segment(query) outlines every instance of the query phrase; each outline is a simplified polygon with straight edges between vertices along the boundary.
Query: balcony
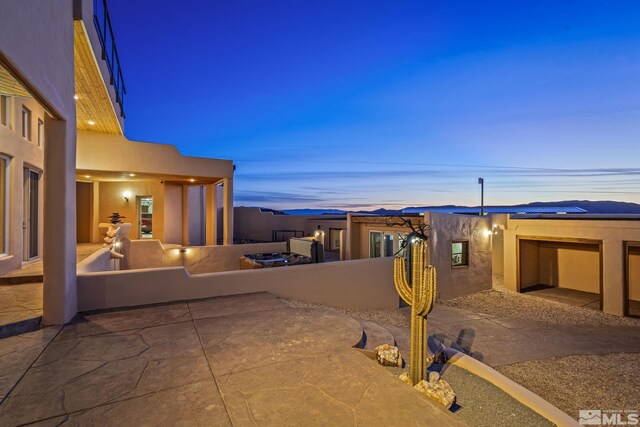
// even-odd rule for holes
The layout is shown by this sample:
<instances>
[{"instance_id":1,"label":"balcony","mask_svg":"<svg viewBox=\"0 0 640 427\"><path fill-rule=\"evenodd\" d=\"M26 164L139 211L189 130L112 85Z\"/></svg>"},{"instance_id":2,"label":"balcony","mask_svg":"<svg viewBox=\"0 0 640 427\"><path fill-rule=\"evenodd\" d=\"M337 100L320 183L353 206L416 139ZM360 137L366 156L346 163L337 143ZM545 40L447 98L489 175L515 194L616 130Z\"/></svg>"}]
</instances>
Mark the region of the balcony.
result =
<instances>
[{"instance_id":1,"label":"balcony","mask_svg":"<svg viewBox=\"0 0 640 427\"><path fill-rule=\"evenodd\" d=\"M120 116L125 118L124 101L126 90L122 74L122 70L118 54L109 13L106 2L106 0L94 0L93 19L98 35L102 51L101 55L102 59L106 61L110 76L110 84L114 87L116 96L116 102L120 107Z\"/></svg>"},{"instance_id":2,"label":"balcony","mask_svg":"<svg viewBox=\"0 0 640 427\"><path fill-rule=\"evenodd\" d=\"M126 93L126 89L110 16L105 0L74 0L74 57L77 129L82 130L119 135L123 134L125 114L124 102Z\"/></svg>"}]
</instances>

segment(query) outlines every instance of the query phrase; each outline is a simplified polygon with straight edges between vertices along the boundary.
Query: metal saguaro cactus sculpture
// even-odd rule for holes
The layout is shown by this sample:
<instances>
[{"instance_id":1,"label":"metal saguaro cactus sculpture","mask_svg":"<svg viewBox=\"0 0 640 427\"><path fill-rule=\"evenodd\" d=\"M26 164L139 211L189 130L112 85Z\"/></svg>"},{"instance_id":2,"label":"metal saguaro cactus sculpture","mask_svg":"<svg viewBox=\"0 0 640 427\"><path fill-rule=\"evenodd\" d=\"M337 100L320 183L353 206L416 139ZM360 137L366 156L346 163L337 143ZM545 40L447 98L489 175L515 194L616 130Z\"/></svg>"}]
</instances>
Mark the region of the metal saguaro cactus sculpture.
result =
<instances>
[{"instance_id":1,"label":"metal saguaro cactus sculpture","mask_svg":"<svg viewBox=\"0 0 640 427\"><path fill-rule=\"evenodd\" d=\"M428 338L427 329L427 315L431 311L436 300L436 271L434 267L426 265L427 258L426 241L420 240L411 244L411 270L411 285L407 280L405 259L397 256L394 260L394 281L396 289L402 299L411 306L411 325L410 377L415 385L425 378L426 370L427 342Z\"/></svg>"}]
</instances>

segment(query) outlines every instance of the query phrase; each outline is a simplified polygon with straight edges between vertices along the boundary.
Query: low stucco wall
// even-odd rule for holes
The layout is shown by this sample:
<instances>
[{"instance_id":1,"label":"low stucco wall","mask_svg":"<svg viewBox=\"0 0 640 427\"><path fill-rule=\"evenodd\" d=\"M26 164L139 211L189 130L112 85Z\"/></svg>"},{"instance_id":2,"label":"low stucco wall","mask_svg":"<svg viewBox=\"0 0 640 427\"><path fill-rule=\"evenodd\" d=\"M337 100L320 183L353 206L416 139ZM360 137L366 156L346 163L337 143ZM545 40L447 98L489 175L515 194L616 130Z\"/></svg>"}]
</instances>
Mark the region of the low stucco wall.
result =
<instances>
[{"instance_id":1,"label":"low stucco wall","mask_svg":"<svg viewBox=\"0 0 640 427\"><path fill-rule=\"evenodd\" d=\"M393 258L377 258L339 262L264 269L230 271L226 272L191 275L182 267L78 274L78 310L82 311L140 305L266 291L278 296L346 308L369 309L393 309L398 307L399 300L393 284Z\"/></svg>"},{"instance_id":2,"label":"low stucco wall","mask_svg":"<svg viewBox=\"0 0 640 427\"><path fill-rule=\"evenodd\" d=\"M83 273L100 272L104 272L111 271L111 255L108 249L102 248L92 254L79 263L77 265L77 273L79 274Z\"/></svg>"},{"instance_id":3,"label":"low stucco wall","mask_svg":"<svg viewBox=\"0 0 640 427\"><path fill-rule=\"evenodd\" d=\"M186 248L186 252L180 252L180 248L173 245L163 245L157 240L132 240L127 250L126 254L129 270L152 268L177 267L183 266L192 274L196 274L238 270L240 257L245 254L257 253L280 252L286 251L286 242L235 245L201 246Z\"/></svg>"}]
</instances>

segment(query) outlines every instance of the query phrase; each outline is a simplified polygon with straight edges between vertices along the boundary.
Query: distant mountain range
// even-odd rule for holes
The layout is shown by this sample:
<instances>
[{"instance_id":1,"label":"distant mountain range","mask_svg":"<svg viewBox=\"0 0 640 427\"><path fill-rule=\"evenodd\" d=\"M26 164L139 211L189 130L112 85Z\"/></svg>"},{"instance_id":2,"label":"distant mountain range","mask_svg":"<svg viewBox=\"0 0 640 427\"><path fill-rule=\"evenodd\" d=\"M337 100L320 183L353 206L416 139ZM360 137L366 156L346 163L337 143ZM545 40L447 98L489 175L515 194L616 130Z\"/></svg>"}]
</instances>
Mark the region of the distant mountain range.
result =
<instances>
[{"instance_id":1,"label":"distant mountain range","mask_svg":"<svg viewBox=\"0 0 640 427\"><path fill-rule=\"evenodd\" d=\"M607 201L571 200L566 201L544 202L534 202L526 204L510 205L508 206L527 207L535 207L556 206L561 207L572 206L576 206L585 210L589 213L606 214L640 214L640 204L627 202ZM343 215L349 212L356 213L362 213L382 215L397 215L401 214L402 210L379 209L368 211L347 211L336 209L291 209L278 211L271 209L263 209L277 214L298 215ZM453 205L443 205L439 206L413 206L410 208L423 208L436 207L457 208L463 206Z\"/></svg>"}]
</instances>

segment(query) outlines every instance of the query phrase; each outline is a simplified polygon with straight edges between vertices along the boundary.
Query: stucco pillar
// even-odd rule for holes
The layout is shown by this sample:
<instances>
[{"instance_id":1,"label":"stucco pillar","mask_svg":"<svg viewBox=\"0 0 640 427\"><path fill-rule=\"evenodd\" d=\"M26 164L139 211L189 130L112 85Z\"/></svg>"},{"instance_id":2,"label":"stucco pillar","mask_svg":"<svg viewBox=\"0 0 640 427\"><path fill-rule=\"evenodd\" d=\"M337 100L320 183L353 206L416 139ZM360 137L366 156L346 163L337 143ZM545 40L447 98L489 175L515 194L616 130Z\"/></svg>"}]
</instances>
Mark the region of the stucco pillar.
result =
<instances>
[{"instance_id":1,"label":"stucco pillar","mask_svg":"<svg viewBox=\"0 0 640 427\"><path fill-rule=\"evenodd\" d=\"M44 226L43 267L44 276L43 295L43 325L60 325L70 321L77 312L76 263L76 186L75 177L76 155L76 130L72 123L52 119L45 117L46 141L44 153Z\"/></svg>"},{"instance_id":2,"label":"stucco pillar","mask_svg":"<svg viewBox=\"0 0 640 427\"><path fill-rule=\"evenodd\" d=\"M189 202L188 204L189 186L184 184L182 187L182 246L188 246L189 242L189 224L188 220Z\"/></svg>"},{"instance_id":3,"label":"stucco pillar","mask_svg":"<svg viewBox=\"0 0 640 427\"><path fill-rule=\"evenodd\" d=\"M101 241L101 237L99 229L100 218L99 215L99 182L92 182L92 197L91 201L92 205L91 214L91 219L92 223L90 233L90 242L97 243ZM105 221L101 221L106 223L106 218Z\"/></svg>"},{"instance_id":4,"label":"stucco pillar","mask_svg":"<svg viewBox=\"0 0 640 427\"><path fill-rule=\"evenodd\" d=\"M603 241L603 258L602 273L603 277L602 292L603 303L602 312L619 316L624 316L625 292L625 281L624 256L623 243L619 240L613 239Z\"/></svg>"},{"instance_id":5,"label":"stucco pillar","mask_svg":"<svg viewBox=\"0 0 640 427\"><path fill-rule=\"evenodd\" d=\"M217 245L217 210L218 206L217 201L217 184L210 184L206 186L206 223L205 227L206 231L206 245Z\"/></svg>"},{"instance_id":6,"label":"stucco pillar","mask_svg":"<svg viewBox=\"0 0 640 427\"><path fill-rule=\"evenodd\" d=\"M225 178L223 181L223 245L233 245L233 178Z\"/></svg>"}]
</instances>

